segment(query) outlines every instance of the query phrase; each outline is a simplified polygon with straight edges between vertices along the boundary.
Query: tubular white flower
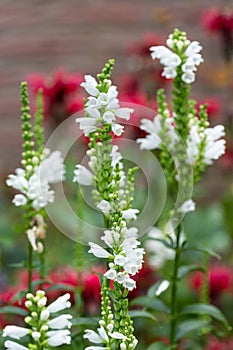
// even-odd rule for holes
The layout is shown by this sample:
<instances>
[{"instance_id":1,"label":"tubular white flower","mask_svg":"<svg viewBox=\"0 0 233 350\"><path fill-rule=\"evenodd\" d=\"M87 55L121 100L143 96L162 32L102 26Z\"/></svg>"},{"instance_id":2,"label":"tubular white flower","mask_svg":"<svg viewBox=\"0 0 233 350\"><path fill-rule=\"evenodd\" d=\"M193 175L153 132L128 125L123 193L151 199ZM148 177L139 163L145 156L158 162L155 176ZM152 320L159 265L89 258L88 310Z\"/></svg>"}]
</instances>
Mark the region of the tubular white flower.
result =
<instances>
[{"instance_id":1,"label":"tubular white flower","mask_svg":"<svg viewBox=\"0 0 233 350\"><path fill-rule=\"evenodd\" d=\"M71 304L69 300L70 299L70 295L69 293L63 294L65 295L59 297L46 308L50 311L48 312L52 313L57 312L67 308L70 308L71 306Z\"/></svg>"},{"instance_id":2,"label":"tubular white flower","mask_svg":"<svg viewBox=\"0 0 233 350\"><path fill-rule=\"evenodd\" d=\"M42 321L47 321L50 315L50 313L48 309L45 309L41 311L40 318Z\"/></svg>"},{"instance_id":3,"label":"tubular white flower","mask_svg":"<svg viewBox=\"0 0 233 350\"><path fill-rule=\"evenodd\" d=\"M167 290L170 284L171 283L167 280L163 280L159 286L155 293L155 296L159 296L160 295L165 291Z\"/></svg>"},{"instance_id":4,"label":"tubular white flower","mask_svg":"<svg viewBox=\"0 0 233 350\"><path fill-rule=\"evenodd\" d=\"M110 203L109 202L105 200L101 200L99 204L98 203L97 208L101 210L104 214L109 214L111 207Z\"/></svg>"},{"instance_id":5,"label":"tubular white flower","mask_svg":"<svg viewBox=\"0 0 233 350\"><path fill-rule=\"evenodd\" d=\"M3 337L10 337L14 339L20 339L26 335L29 334L29 329L26 328L13 325L7 325L3 330Z\"/></svg>"},{"instance_id":6,"label":"tubular white flower","mask_svg":"<svg viewBox=\"0 0 233 350\"><path fill-rule=\"evenodd\" d=\"M41 181L45 181L50 184L56 183L64 180L65 176L64 160L60 151L53 151L47 158L43 160L37 169L36 172L39 176L41 180Z\"/></svg>"},{"instance_id":7,"label":"tubular white flower","mask_svg":"<svg viewBox=\"0 0 233 350\"><path fill-rule=\"evenodd\" d=\"M120 118L128 120L130 119L130 114L134 112L135 111L131 108L120 108L116 110L115 113L118 118Z\"/></svg>"},{"instance_id":8,"label":"tubular white flower","mask_svg":"<svg viewBox=\"0 0 233 350\"><path fill-rule=\"evenodd\" d=\"M186 201L181 205L182 206L178 209L183 213L187 213L195 210L195 202L191 199Z\"/></svg>"},{"instance_id":9,"label":"tubular white flower","mask_svg":"<svg viewBox=\"0 0 233 350\"><path fill-rule=\"evenodd\" d=\"M13 341L8 340L6 341L5 341L4 345L6 348L6 350L29 350L29 348L21 345Z\"/></svg>"},{"instance_id":10,"label":"tubular white flower","mask_svg":"<svg viewBox=\"0 0 233 350\"><path fill-rule=\"evenodd\" d=\"M68 314L63 314L53 319L48 322L49 327L53 329L57 329L70 328L72 325L72 323L68 320L72 319L72 315Z\"/></svg>"},{"instance_id":11,"label":"tubular white flower","mask_svg":"<svg viewBox=\"0 0 233 350\"><path fill-rule=\"evenodd\" d=\"M110 255L110 253L106 250L97 244L96 244L92 242L88 242L89 246L90 246L90 250L87 252L91 253L97 257L102 258L108 258Z\"/></svg>"},{"instance_id":12,"label":"tubular white flower","mask_svg":"<svg viewBox=\"0 0 233 350\"><path fill-rule=\"evenodd\" d=\"M76 122L79 123L79 126L82 131L83 131L85 136L87 136L92 132L96 130L96 118L87 117L83 117L81 118L76 118Z\"/></svg>"},{"instance_id":13,"label":"tubular white flower","mask_svg":"<svg viewBox=\"0 0 233 350\"><path fill-rule=\"evenodd\" d=\"M128 210L124 210L123 213L122 218L128 220L135 220L137 219L137 215L139 212L139 210L137 209L126 209Z\"/></svg>"},{"instance_id":14,"label":"tubular white flower","mask_svg":"<svg viewBox=\"0 0 233 350\"><path fill-rule=\"evenodd\" d=\"M124 131L124 126L123 126L119 124L114 124L116 123L112 124L112 129L113 133L117 136L121 136Z\"/></svg>"},{"instance_id":15,"label":"tubular white flower","mask_svg":"<svg viewBox=\"0 0 233 350\"><path fill-rule=\"evenodd\" d=\"M22 206L26 204L27 202L27 198L22 194L16 194L13 199L12 201L15 205L16 206Z\"/></svg>"},{"instance_id":16,"label":"tubular white flower","mask_svg":"<svg viewBox=\"0 0 233 350\"><path fill-rule=\"evenodd\" d=\"M81 165L76 165L76 168L74 172L75 175L73 179L73 182L77 182L82 185L86 186L90 186L92 185L93 175L88 169Z\"/></svg>"},{"instance_id":17,"label":"tubular white flower","mask_svg":"<svg viewBox=\"0 0 233 350\"><path fill-rule=\"evenodd\" d=\"M97 89L97 85L98 85L96 80L95 79L95 78L90 75L85 75L84 78L85 78L85 82L83 82L79 85L82 86L90 95L95 96L97 96L99 94L99 90Z\"/></svg>"},{"instance_id":18,"label":"tubular white flower","mask_svg":"<svg viewBox=\"0 0 233 350\"><path fill-rule=\"evenodd\" d=\"M48 344L53 347L56 347L65 344L69 344L71 343L71 339L70 332L69 330L58 330L56 331L51 331L47 332L48 338Z\"/></svg>"}]
</instances>

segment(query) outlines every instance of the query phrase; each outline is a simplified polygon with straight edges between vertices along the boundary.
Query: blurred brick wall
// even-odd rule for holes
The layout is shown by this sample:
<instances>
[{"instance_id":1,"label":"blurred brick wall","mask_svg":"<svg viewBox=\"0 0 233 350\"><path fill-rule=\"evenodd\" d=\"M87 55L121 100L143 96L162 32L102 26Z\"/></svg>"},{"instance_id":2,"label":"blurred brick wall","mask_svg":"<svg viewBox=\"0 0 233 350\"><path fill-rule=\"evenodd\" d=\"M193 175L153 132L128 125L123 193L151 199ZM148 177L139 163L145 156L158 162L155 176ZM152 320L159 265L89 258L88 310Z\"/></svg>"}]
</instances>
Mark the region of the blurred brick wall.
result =
<instances>
[{"instance_id":1,"label":"blurred brick wall","mask_svg":"<svg viewBox=\"0 0 233 350\"><path fill-rule=\"evenodd\" d=\"M19 163L21 149L20 144L20 122L19 85L28 73L35 72L51 73L58 67L63 67L68 71L77 71L83 73L94 73L99 71L108 58L113 57L117 60L115 76L119 73L127 70L126 49L128 45L138 40L147 32L155 32L166 36L174 27L178 27L188 32L190 37L201 41L205 47L204 56L214 68L221 64L218 41L215 37L209 38L200 26L200 16L204 8L216 4L225 4L227 1L187 0L114 0L58 0L54 1L36 0L0 0L0 132L0 174L4 175L13 170ZM200 90L200 80L198 86L193 85L196 95L204 94L211 95L211 83ZM205 68L200 69L205 75Z\"/></svg>"}]
</instances>

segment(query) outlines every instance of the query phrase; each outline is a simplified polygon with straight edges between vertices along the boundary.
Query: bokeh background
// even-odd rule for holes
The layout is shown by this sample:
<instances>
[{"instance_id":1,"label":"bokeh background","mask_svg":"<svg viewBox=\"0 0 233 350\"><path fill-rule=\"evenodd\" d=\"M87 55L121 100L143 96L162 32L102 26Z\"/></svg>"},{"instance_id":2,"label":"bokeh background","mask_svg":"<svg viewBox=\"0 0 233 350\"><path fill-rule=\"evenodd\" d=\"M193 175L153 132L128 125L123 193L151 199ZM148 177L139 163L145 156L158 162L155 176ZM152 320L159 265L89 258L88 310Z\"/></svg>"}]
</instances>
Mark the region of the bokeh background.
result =
<instances>
[{"instance_id":1,"label":"bokeh background","mask_svg":"<svg viewBox=\"0 0 233 350\"><path fill-rule=\"evenodd\" d=\"M153 45L163 44L168 35L176 27L187 32L190 39L200 41L203 46L203 56L205 61L198 69L197 80L192 86L192 97L200 103L209 102L209 111L211 124L224 123L227 131L227 153L214 167L210 167L196 190L196 196L199 209L185 221L191 237L218 251L223 257L222 263L211 261L209 278L213 283L210 289L215 302L224 309L233 323L233 312L229 310L229 305L233 306L233 256L232 252L233 222L233 89L233 7L232 0L162 0L65 0L50 1L38 0L0 0L0 194L0 259L2 267L1 282L3 286L15 282L8 279L6 272L14 270L9 268L9 263L16 263L25 257L24 244L26 239L22 233L19 210L11 204L12 193L4 183L7 175L20 165L21 151L20 82L26 79L29 83L32 106L35 100L35 92L42 86L45 91L45 129L48 137L64 118L81 109L83 94L78 86L82 80L83 74L97 74L109 58L115 58L116 62L113 77L114 83L119 86L122 101L135 103L155 108L156 89L163 86L169 95L171 84L160 78L161 68L158 63L151 60L148 48ZM69 252L73 247L66 237L56 232L50 240L50 266L70 264L73 256ZM65 282L75 285L76 281L71 271L65 270ZM87 273L85 283L90 287L97 288L98 278L89 278ZM201 282L195 275L190 287L198 290ZM86 298L91 300L93 296L91 291L86 291ZM130 137L135 138L137 131L133 130ZM211 13L219 16L211 21ZM0 302L3 304L10 300L6 298ZM190 292L187 281L186 291ZM61 276L54 279L62 280Z\"/></svg>"}]
</instances>

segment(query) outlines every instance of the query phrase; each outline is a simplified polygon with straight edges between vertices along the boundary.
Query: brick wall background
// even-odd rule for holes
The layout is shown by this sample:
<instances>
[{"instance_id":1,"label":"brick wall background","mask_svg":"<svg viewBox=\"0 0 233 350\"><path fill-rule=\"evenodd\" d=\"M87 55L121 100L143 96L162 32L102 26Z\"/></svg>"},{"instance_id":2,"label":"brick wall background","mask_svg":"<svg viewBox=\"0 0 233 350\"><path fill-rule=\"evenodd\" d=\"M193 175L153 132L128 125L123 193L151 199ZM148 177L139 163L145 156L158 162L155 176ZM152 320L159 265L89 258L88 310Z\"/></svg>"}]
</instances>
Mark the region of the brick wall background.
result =
<instances>
[{"instance_id":1,"label":"brick wall background","mask_svg":"<svg viewBox=\"0 0 233 350\"><path fill-rule=\"evenodd\" d=\"M214 74L222 64L217 37L209 37L200 26L200 15L205 8L211 5L229 5L232 1L202 0L165 0L161 1L155 0L60 0L53 1L37 0L0 0L0 170L0 174L4 175L13 170L19 161L21 149L20 128L20 120L19 85L28 73L35 72L50 73L60 66L69 72L76 71L83 73L94 73L99 71L108 58L113 57L117 60L115 76L119 73L127 70L126 49L128 45L138 40L147 32L154 32L165 36L172 31L174 27L178 27L188 32L191 39L200 40L205 47L203 54L210 68L210 74ZM202 72L202 77L194 87L195 96L217 94L222 94L218 87L213 87L206 73L205 64L200 69L199 78Z\"/></svg>"}]
</instances>

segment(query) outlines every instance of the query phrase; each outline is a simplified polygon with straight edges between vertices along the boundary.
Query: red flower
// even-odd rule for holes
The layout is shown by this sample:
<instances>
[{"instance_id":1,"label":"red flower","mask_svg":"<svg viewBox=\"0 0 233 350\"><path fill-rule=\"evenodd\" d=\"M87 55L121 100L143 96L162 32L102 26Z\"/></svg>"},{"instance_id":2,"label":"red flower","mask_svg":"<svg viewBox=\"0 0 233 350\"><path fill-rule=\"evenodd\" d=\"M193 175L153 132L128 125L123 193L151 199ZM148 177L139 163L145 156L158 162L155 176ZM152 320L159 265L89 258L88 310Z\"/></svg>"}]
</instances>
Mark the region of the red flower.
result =
<instances>
[{"instance_id":1,"label":"red flower","mask_svg":"<svg viewBox=\"0 0 233 350\"><path fill-rule=\"evenodd\" d=\"M209 117L212 118L213 118L219 114L221 109L221 105L220 101L216 98L205 98L207 99L198 102L197 105L197 110L201 109L200 108L200 105L207 104L207 112Z\"/></svg>"},{"instance_id":2,"label":"red flower","mask_svg":"<svg viewBox=\"0 0 233 350\"><path fill-rule=\"evenodd\" d=\"M210 296L212 299L216 299L222 292L227 291L232 287L232 272L231 268L228 267L223 265L216 265L211 267L210 268L208 274L209 286L209 290ZM202 273L198 271L192 275L191 280L191 284L192 288L193 288L199 292L200 292L201 287L203 282L203 273Z\"/></svg>"},{"instance_id":3,"label":"red flower","mask_svg":"<svg viewBox=\"0 0 233 350\"><path fill-rule=\"evenodd\" d=\"M202 21L204 28L210 31L214 32L228 30L233 30L233 13L231 12L222 12L215 8L211 8L213 9L209 9L205 12L204 13L202 17Z\"/></svg>"},{"instance_id":4,"label":"red flower","mask_svg":"<svg viewBox=\"0 0 233 350\"><path fill-rule=\"evenodd\" d=\"M208 344L205 350L233 350L233 338L230 338L226 340L220 340L213 336L211 336L208 341Z\"/></svg>"},{"instance_id":5,"label":"red flower","mask_svg":"<svg viewBox=\"0 0 233 350\"><path fill-rule=\"evenodd\" d=\"M51 76L47 76L43 74L39 74L37 73L29 75L28 78L29 84L35 95L39 89L43 89L44 102L45 116L52 118L56 125L57 125L65 119L70 115L74 113L83 108L83 104L81 102L81 97L76 95L80 88L80 84L83 80L82 76L76 73L68 74L63 69L59 69Z\"/></svg>"},{"instance_id":6,"label":"red flower","mask_svg":"<svg viewBox=\"0 0 233 350\"><path fill-rule=\"evenodd\" d=\"M149 50L151 46L161 45L163 41L161 37L159 35L152 33L149 32L144 35L140 41L130 46L128 50L128 53L132 55L132 54L142 56L147 56L150 54L150 50Z\"/></svg>"}]
</instances>

